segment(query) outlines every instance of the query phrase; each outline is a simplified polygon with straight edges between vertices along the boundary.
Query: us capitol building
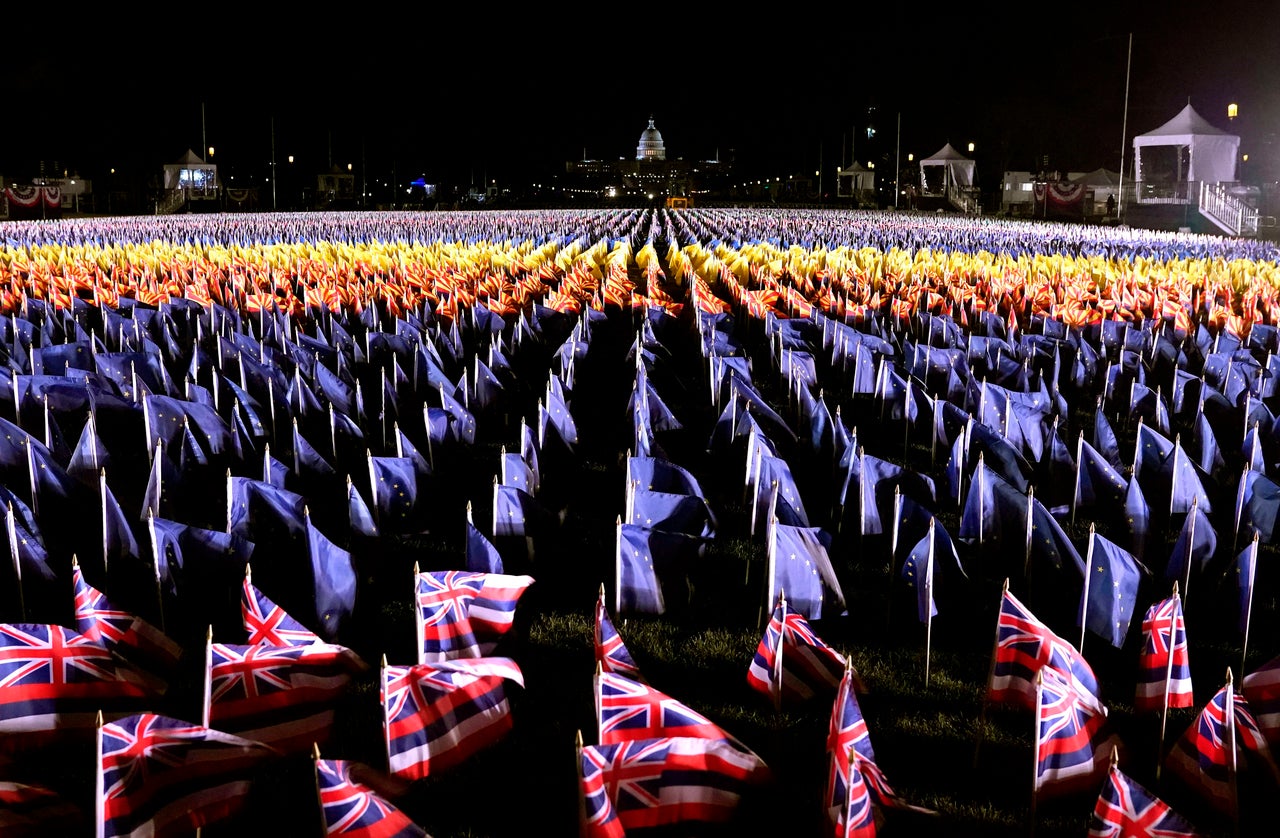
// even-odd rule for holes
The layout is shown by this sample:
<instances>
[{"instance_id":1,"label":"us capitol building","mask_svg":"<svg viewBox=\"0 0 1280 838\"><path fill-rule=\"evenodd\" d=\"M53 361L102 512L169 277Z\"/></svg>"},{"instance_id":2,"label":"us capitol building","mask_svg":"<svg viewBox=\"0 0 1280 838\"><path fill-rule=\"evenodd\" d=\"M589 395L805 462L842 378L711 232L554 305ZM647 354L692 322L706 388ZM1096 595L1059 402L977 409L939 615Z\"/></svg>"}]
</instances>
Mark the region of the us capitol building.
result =
<instances>
[{"instance_id":1,"label":"us capitol building","mask_svg":"<svg viewBox=\"0 0 1280 838\"><path fill-rule=\"evenodd\" d=\"M664 140L651 115L639 139L633 159L621 157L616 160L586 159L585 150L583 160L566 162L567 181L571 189L596 193L602 197L658 200L670 197L683 197L695 199L699 196L727 194L733 172L733 162L721 160L717 150L716 159L703 161L690 161L683 158L668 159Z\"/></svg>"}]
</instances>

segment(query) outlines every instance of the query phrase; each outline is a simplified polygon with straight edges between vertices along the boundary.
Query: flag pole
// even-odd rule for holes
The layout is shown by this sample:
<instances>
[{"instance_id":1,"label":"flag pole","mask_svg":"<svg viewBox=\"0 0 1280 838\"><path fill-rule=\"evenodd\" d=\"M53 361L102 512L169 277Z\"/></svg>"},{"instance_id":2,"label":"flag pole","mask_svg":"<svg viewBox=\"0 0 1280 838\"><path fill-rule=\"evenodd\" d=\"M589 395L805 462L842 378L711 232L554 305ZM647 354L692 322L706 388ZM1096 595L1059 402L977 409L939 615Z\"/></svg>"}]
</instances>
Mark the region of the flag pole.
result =
<instances>
[{"instance_id":1,"label":"flag pole","mask_svg":"<svg viewBox=\"0 0 1280 838\"><path fill-rule=\"evenodd\" d=\"M210 624L207 629L204 659L204 670L202 704L202 723L205 728L209 728L211 720L211 680L212 658L212 625Z\"/></svg>"},{"instance_id":2,"label":"flag pole","mask_svg":"<svg viewBox=\"0 0 1280 838\"><path fill-rule=\"evenodd\" d=\"M1040 737L1042 696L1043 692L1043 670L1037 670L1036 679L1036 709L1034 715L1033 779L1030 803L1029 824L1029 835L1034 836L1037 818L1036 813L1037 795L1039 783L1039 769L1041 741Z\"/></svg>"},{"instance_id":3,"label":"flag pole","mask_svg":"<svg viewBox=\"0 0 1280 838\"><path fill-rule=\"evenodd\" d=\"M787 606L785 596L785 590L779 590L778 599L778 606L781 610L782 620L779 629L778 642L775 655L771 688L772 697L775 713L781 714L783 667L783 657L785 645L784 638L785 638Z\"/></svg>"},{"instance_id":4,"label":"flag pole","mask_svg":"<svg viewBox=\"0 0 1280 838\"><path fill-rule=\"evenodd\" d=\"M895 483L894 496L894 520L891 538L891 548L888 566L891 575L897 551L899 535L899 525L902 507L902 498L899 485Z\"/></svg>"},{"instance_id":5,"label":"flag pole","mask_svg":"<svg viewBox=\"0 0 1280 838\"><path fill-rule=\"evenodd\" d=\"M416 560L413 567L413 595L416 636L417 660L418 665L424 664L425 649L424 626L424 619L421 608L418 602L418 578L420 571L418 562Z\"/></svg>"},{"instance_id":6,"label":"flag pole","mask_svg":"<svg viewBox=\"0 0 1280 838\"><path fill-rule=\"evenodd\" d=\"M1026 510L1027 527L1026 525L1024 560L1024 580L1030 588L1030 573L1033 542L1034 516L1034 486L1028 486Z\"/></svg>"},{"instance_id":7,"label":"flag pole","mask_svg":"<svg viewBox=\"0 0 1280 838\"><path fill-rule=\"evenodd\" d=\"M1249 464L1246 464L1243 468L1242 474L1238 484L1235 508L1233 535L1233 543L1232 552L1234 553L1238 543L1238 538L1243 509L1246 484L1246 479L1250 470Z\"/></svg>"},{"instance_id":8,"label":"flag pole","mask_svg":"<svg viewBox=\"0 0 1280 838\"><path fill-rule=\"evenodd\" d=\"M390 766L391 754L390 745L389 722L387 715L387 659L384 652L381 657L379 684L379 697L381 706L382 728L385 752L389 771L391 770ZM421 637L421 631L418 636Z\"/></svg>"},{"instance_id":9,"label":"flag pole","mask_svg":"<svg viewBox=\"0 0 1280 838\"><path fill-rule=\"evenodd\" d=\"M1090 589L1090 579L1092 567L1092 560L1096 538L1095 525L1091 523L1090 528L1081 605L1080 610L1080 641L1077 651L1083 656L1083 647L1087 626L1088 605Z\"/></svg>"},{"instance_id":10,"label":"flag pole","mask_svg":"<svg viewBox=\"0 0 1280 838\"><path fill-rule=\"evenodd\" d=\"M1073 526L1076 518L1076 512L1080 496L1081 480L1082 457L1084 438L1084 433L1081 431L1078 438L1075 477L1073 495L1071 509L1071 522Z\"/></svg>"},{"instance_id":11,"label":"flag pole","mask_svg":"<svg viewBox=\"0 0 1280 838\"><path fill-rule=\"evenodd\" d=\"M1192 497L1192 503L1190 513L1190 527L1188 532L1186 562L1182 591L1183 600L1185 601L1186 592L1189 588L1189 580L1193 555L1196 515L1198 507L1198 495Z\"/></svg>"},{"instance_id":12,"label":"flag pole","mask_svg":"<svg viewBox=\"0 0 1280 838\"><path fill-rule=\"evenodd\" d=\"M594 699L595 713L597 721L597 742L600 743L602 736L602 721L601 692L599 683L602 673L602 665L598 660L595 667L594 682Z\"/></svg>"},{"instance_id":13,"label":"flag pole","mask_svg":"<svg viewBox=\"0 0 1280 838\"><path fill-rule=\"evenodd\" d=\"M1242 672L1246 672L1247 650L1251 617L1254 580L1256 572L1256 566L1258 551L1259 535L1256 529L1250 546L1251 558L1249 563L1248 594L1245 605L1243 641L1241 667Z\"/></svg>"},{"instance_id":14,"label":"flag pole","mask_svg":"<svg viewBox=\"0 0 1280 838\"><path fill-rule=\"evenodd\" d=\"M1157 751L1156 777L1159 781L1162 767L1164 745L1167 727L1167 718L1169 706L1169 691L1171 683L1174 654L1177 644L1177 632L1179 619L1182 615L1178 584L1175 579L1172 589L1171 597L1174 601L1174 612L1170 622L1168 651L1165 676L1162 693L1161 733ZM1158 631L1158 626L1152 628Z\"/></svg>"},{"instance_id":15,"label":"flag pole","mask_svg":"<svg viewBox=\"0 0 1280 838\"><path fill-rule=\"evenodd\" d=\"M575 737L576 772L578 780L578 795L577 793L579 838L587 838L588 834L585 797L583 791L582 756L584 744L581 729L577 729Z\"/></svg>"},{"instance_id":16,"label":"flag pole","mask_svg":"<svg viewBox=\"0 0 1280 838\"><path fill-rule=\"evenodd\" d=\"M151 539L153 564L159 621L159 627L163 633L165 629L164 610L164 603L159 556L161 547L157 543L153 511L147 509L147 515L148 531Z\"/></svg>"},{"instance_id":17,"label":"flag pole","mask_svg":"<svg viewBox=\"0 0 1280 838\"><path fill-rule=\"evenodd\" d=\"M620 613L621 609L622 585L622 521L621 516L618 516L616 522L615 555L615 613ZM602 582L601 589L602 596L604 587Z\"/></svg>"},{"instance_id":18,"label":"flag pole","mask_svg":"<svg viewBox=\"0 0 1280 838\"><path fill-rule=\"evenodd\" d=\"M104 574L104 580L109 578L108 556L109 528L108 510L106 501L107 495L107 488L105 468L100 468L99 473L99 490L102 532L102 558Z\"/></svg>"},{"instance_id":19,"label":"flag pole","mask_svg":"<svg viewBox=\"0 0 1280 838\"><path fill-rule=\"evenodd\" d=\"M102 730L104 723L102 711L98 710L96 715L95 730L95 748L96 752L95 769L95 791L94 795L95 817L95 838L105 838L105 787L102 763L103 757L103 735Z\"/></svg>"},{"instance_id":20,"label":"flag pole","mask_svg":"<svg viewBox=\"0 0 1280 838\"><path fill-rule=\"evenodd\" d=\"M1231 799L1231 810L1234 834L1239 836L1239 796L1237 780L1237 749L1235 731L1235 717L1236 711L1234 699L1234 689L1232 671L1228 666L1226 677L1226 691L1225 712L1226 738L1230 743L1228 768Z\"/></svg>"},{"instance_id":21,"label":"flag pole","mask_svg":"<svg viewBox=\"0 0 1280 838\"><path fill-rule=\"evenodd\" d=\"M319 809L321 830L320 834L324 835L328 834L329 829L327 820L324 813L324 809L323 796L320 789L319 766L318 764L321 758L320 750L317 743L313 742L312 758L313 766L313 774L315 781L315 787Z\"/></svg>"},{"instance_id":22,"label":"flag pole","mask_svg":"<svg viewBox=\"0 0 1280 838\"><path fill-rule=\"evenodd\" d=\"M931 640L933 610L933 595L932 588L934 564L934 537L936 522L936 518L931 518L929 529L929 548L926 569L923 582L926 590L926 599L928 606L925 611L926 621L926 646L924 680L924 687L928 689L930 676Z\"/></svg>"},{"instance_id":23,"label":"flag pole","mask_svg":"<svg viewBox=\"0 0 1280 838\"><path fill-rule=\"evenodd\" d=\"M978 473L978 496L980 505L984 503L983 499L985 493L984 452L980 452L979 456ZM984 522L983 511L980 507L978 518L978 543L980 547L983 543L984 539Z\"/></svg>"},{"instance_id":24,"label":"flag pole","mask_svg":"<svg viewBox=\"0 0 1280 838\"><path fill-rule=\"evenodd\" d=\"M16 576L19 611L20 618L25 620L25 603L22 580L21 564L16 533L16 524L12 500L7 504L6 517L6 526L12 562Z\"/></svg>"},{"instance_id":25,"label":"flag pole","mask_svg":"<svg viewBox=\"0 0 1280 838\"><path fill-rule=\"evenodd\" d=\"M993 649L986 682L987 690L983 697L980 709L980 714L978 722L975 748L972 766L975 770L978 764L980 751L984 738L984 726L985 722L991 683L994 677L994 673L999 644L1000 628L1000 615L998 610ZM1003 583L1001 598L1002 606L1004 597L1008 595L1009 581L1007 576Z\"/></svg>"},{"instance_id":26,"label":"flag pole","mask_svg":"<svg viewBox=\"0 0 1280 838\"><path fill-rule=\"evenodd\" d=\"M776 532L771 526L769 542L767 549L767 568L766 597L764 602L770 602L774 600L776 573L776 539L772 536ZM760 629L762 621L764 603L762 602L759 609L756 629ZM773 523L776 527L776 518Z\"/></svg>"}]
</instances>

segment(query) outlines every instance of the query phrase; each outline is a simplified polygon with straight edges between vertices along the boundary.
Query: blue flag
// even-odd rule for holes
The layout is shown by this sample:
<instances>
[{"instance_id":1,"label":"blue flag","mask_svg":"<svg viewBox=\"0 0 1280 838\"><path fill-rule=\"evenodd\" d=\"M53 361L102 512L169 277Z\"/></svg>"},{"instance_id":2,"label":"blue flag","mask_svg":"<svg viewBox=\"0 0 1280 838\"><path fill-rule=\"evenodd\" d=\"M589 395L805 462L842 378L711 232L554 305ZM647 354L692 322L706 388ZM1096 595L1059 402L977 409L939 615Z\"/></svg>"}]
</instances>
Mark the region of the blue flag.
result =
<instances>
[{"instance_id":1,"label":"blue flag","mask_svg":"<svg viewBox=\"0 0 1280 838\"><path fill-rule=\"evenodd\" d=\"M314 582L316 615L320 633L331 641L337 637L342 625L354 610L357 588L357 580L350 553L338 547L318 530L307 514L306 521L308 552Z\"/></svg>"},{"instance_id":2,"label":"blue flag","mask_svg":"<svg viewBox=\"0 0 1280 838\"><path fill-rule=\"evenodd\" d=\"M828 551L829 537L820 528L798 527L776 524L773 528L773 541L770 552L772 573L770 596L776 596L780 592L784 593L792 610L811 620L847 612L842 590L831 563Z\"/></svg>"},{"instance_id":3,"label":"blue flag","mask_svg":"<svg viewBox=\"0 0 1280 838\"><path fill-rule=\"evenodd\" d=\"M1095 533L1092 537L1092 553L1088 574L1086 597L1081 609L1087 629L1108 641L1117 648L1123 647L1132 617L1143 571L1134 556L1109 540Z\"/></svg>"}]
</instances>

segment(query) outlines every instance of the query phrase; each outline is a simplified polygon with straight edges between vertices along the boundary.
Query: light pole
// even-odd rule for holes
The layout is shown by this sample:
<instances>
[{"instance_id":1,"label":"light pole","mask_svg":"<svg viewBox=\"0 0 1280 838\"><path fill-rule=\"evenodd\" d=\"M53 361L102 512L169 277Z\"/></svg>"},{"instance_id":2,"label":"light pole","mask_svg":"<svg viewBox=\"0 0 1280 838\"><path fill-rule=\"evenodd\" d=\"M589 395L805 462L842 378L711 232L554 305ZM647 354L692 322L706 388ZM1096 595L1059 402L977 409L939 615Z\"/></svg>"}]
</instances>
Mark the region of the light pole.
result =
<instances>
[{"instance_id":1,"label":"light pole","mask_svg":"<svg viewBox=\"0 0 1280 838\"><path fill-rule=\"evenodd\" d=\"M895 154L894 207L897 211L899 203L899 196L901 192L900 182L901 172L901 154L900 150L901 140L901 115L899 111L897 115L897 136L895 150Z\"/></svg>"},{"instance_id":2,"label":"light pole","mask_svg":"<svg viewBox=\"0 0 1280 838\"><path fill-rule=\"evenodd\" d=\"M271 168L270 175L272 195L272 206L273 212L277 210L276 167L275 152L274 121L274 116L271 119Z\"/></svg>"}]
</instances>

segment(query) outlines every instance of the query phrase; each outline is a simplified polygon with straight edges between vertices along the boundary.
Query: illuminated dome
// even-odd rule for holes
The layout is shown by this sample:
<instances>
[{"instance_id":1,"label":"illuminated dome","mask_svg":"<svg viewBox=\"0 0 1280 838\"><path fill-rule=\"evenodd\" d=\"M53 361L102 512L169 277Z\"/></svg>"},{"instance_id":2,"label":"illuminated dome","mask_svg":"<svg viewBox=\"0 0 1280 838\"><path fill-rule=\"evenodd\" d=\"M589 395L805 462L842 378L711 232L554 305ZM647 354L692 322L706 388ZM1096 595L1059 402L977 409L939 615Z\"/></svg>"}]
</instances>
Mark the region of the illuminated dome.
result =
<instances>
[{"instance_id":1,"label":"illuminated dome","mask_svg":"<svg viewBox=\"0 0 1280 838\"><path fill-rule=\"evenodd\" d=\"M654 125L654 118L650 117L647 128L642 132L637 149L636 160L665 160L665 146L661 135Z\"/></svg>"}]
</instances>

